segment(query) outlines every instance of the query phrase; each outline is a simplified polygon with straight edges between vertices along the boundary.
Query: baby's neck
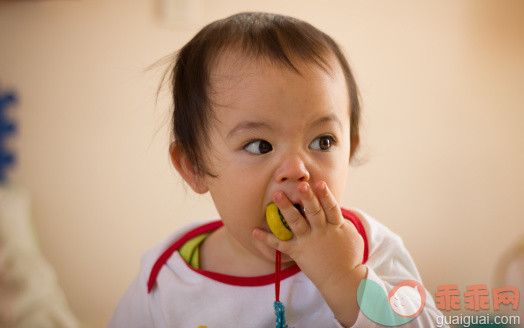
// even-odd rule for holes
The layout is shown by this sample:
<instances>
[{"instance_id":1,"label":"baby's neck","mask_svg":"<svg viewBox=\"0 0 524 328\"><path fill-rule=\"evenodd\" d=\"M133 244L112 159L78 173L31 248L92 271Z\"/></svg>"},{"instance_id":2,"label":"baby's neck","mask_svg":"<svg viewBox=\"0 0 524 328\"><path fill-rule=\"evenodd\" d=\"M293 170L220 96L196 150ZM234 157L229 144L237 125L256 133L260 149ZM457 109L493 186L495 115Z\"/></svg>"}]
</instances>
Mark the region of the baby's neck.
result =
<instances>
[{"instance_id":1,"label":"baby's neck","mask_svg":"<svg viewBox=\"0 0 524 328\"><path fill-rule=\"evenodd\" d=\"M260 276L274 273L275 268L274 263L266 260L241 247L228 233L223 226L211 234L203 243L200 248L200 269L228 275L249 277L250 276ZM294 263L290 263L283 268L288 267Z\"/></svg>"}]
</instances>

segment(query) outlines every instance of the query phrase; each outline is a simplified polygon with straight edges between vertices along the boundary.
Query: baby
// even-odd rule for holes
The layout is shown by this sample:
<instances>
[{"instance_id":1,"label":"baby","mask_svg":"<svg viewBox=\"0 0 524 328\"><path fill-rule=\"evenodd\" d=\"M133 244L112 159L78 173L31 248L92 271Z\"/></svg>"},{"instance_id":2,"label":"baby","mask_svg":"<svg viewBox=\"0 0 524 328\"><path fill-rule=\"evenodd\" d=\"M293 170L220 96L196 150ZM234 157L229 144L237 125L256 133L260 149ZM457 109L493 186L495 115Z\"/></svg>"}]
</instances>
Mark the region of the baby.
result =
<instances>
[{"instance_id":1,"label":"baby","mask_svg":"<svg viewBox=\"0 0 524 328\"><path fill-rule=\"evenodd\" d=\"M399 237L363 212L341 208L339 204L347 181L348 165L358 149L360 109L357 86L348 63L336 42L308 23L286 16L262 13L242 13L212 23L205 27L178 52L172 71L173 117L174 141L169 148L173 165L190 187L199 194L210 193L221 220L194 223L175 232L164 242L145 253L142 259L140 272L121 300L108 327L273 327L319 327L370 327L379 325L360 311L357 299L358 284L365 279L376 282L387 293L398 283L405 280L421 280L414 263ZM272 234L266 221L266 207L274 202L293 233L291 240L282 241ZM439 313L427 291L424 309L409 323L414 327L431 327ZM285 305L285 313L274 313L272 303L276 300Z\"/></svg>"}]
</instances>

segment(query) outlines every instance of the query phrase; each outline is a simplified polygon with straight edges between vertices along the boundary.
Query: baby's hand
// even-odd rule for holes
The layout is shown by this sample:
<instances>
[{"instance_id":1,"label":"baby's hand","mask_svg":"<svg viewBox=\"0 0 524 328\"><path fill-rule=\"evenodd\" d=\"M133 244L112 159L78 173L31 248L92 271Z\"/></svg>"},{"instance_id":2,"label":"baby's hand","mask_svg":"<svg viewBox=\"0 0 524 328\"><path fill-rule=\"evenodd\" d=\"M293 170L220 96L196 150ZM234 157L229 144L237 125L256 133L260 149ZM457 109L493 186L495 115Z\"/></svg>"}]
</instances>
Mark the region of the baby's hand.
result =
<instances>
[{"instance_id":1,"label":"baby's hand","mask_svg":"<svg viewBox=\"0 0 524 328\"><path fill-rule=\"evenodd\" d=\"M291 257L322 293L326 292L329 294L332 288L361 276L362 270L355 270L361 266L363 257L364 241L351 222L343 218L341 211L336 201L324 181L319 181L314 187L314 192L309 184L304 181L297 186L304 209L303 216L280 190L273 195L273 200L280 210L293 233L293 238L288 241L279 240L274 235L260 229L255 229L253 233L255 238ZM356 271L360 273L355 276Z\"/></svg>"},{"instance_id":2,"label":"baby's hand","mask_svg":"<svg viewBox=\"0 0 524 328\"><path fill-rule=\"evenodd\" d=\"M336 200L328 189L325 182L321 181L315 184L313 191L308 183L302 182L297 186L304 209L304 216L299 212L281 191L274 193L273 199L283 215L293 233L293 239L286 241L279 240L276 236L260 229L255 229L252 234L257 239L291 257L308 277L314 283L337 318L344 326L352 326L355 322L359 312L356 296L359 282L367 275L367 268L362 264L364 247L364 241L352 223L344 219Z\"/></svg>"}]
</instances>

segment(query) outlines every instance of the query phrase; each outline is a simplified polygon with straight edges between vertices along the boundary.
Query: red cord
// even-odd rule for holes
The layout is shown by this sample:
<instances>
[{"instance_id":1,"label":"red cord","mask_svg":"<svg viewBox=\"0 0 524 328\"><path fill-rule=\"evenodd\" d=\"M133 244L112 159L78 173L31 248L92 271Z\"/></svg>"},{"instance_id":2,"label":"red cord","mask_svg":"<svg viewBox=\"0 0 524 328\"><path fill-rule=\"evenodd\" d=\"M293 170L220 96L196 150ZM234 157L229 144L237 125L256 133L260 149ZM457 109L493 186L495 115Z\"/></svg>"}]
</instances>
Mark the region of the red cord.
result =
<instances>
[{"instance_id":1,"label":"red cord","mask_svg":"<svg viewBox=\"0 0 524 328\"><path fill-rule=\"evenodd\" d=\"M281 252L277 250L276 251L275 270L275 293L276 301L279 302L280 286L280 281L281 261Z\"/></svg>"}]
</instances>

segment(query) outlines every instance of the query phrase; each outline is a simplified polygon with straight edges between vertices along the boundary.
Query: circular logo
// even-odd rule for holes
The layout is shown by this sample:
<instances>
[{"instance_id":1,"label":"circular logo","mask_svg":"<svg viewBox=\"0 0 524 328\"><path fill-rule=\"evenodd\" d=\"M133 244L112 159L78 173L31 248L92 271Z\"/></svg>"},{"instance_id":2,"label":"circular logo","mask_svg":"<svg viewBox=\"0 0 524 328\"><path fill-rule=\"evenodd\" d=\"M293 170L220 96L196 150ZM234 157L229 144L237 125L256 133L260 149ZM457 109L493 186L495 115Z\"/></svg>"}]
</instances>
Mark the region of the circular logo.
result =
<instances>
[{"instance_id":1,"label":"circular logo","mask_svg":"<svg viewBox=\"0 0 524 328\"><path fill-rule=\"evenodd\" d=\"M412 280L404 280L395 286L389 293L388 298L389 303L393 311L398 315L405 318L414 318L421 312L424 306L426 296L424 287L419 282Z\"/></svg>"}]
</instances>

